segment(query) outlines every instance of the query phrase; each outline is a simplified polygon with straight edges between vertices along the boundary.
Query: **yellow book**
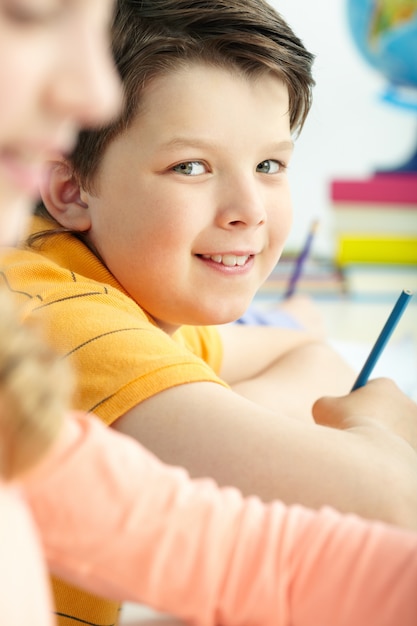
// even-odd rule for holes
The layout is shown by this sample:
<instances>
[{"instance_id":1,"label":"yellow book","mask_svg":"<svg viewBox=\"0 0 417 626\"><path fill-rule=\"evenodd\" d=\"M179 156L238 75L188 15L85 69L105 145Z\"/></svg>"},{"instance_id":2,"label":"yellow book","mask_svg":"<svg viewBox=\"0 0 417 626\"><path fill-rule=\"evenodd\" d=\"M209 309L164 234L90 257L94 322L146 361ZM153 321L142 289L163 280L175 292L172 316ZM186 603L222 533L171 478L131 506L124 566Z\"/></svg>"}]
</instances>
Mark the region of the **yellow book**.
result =
<instances>
[{"instance_id":1,"label":"yellow book","mask_svg":"<svg viewBox=\"0 0 417 626\"><path fill-rule=\"evenodd\" d=\"M417 237L396 236L392 236L372 234L345 233L336 237L336 249L335 254L337 264L341 266L351 263L378 263L405 264L412 265L417 264Z\"/></svg>"}]
</instances>

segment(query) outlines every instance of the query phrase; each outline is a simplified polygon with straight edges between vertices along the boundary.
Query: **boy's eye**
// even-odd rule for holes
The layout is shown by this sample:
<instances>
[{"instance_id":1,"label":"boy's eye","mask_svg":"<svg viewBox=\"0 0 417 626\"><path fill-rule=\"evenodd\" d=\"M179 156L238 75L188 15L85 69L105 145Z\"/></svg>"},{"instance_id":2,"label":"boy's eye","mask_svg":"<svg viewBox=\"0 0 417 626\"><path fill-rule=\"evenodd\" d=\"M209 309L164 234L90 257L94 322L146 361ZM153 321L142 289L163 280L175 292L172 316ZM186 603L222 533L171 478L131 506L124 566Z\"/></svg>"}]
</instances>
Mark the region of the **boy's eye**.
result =
<instances>
[{"instance_id":1,"label":"boy's eye","mask_svg":"<svg viewBox=\"0 0 417 626\"><path fill-rule=\"evenodd\" d=\"M263 161L257 165L257 171L262 173L269 174L275 174L281 171L285 171L285 166L281 163L275 160L267 160Z\"/></svg>"},{"instance_id":2,"label":"boy's eye","mask_svg":"<svg viewBox=\"0 0 417 626\"><path fill-rule=\"evenodd\" d=\"M199 161L191 161L189 162L184 162L177 165L173 167L173 170L179 173L183 174L187 176L195 176L206 173L207 170L205 165Z\"/></svg>"}]
</instances>

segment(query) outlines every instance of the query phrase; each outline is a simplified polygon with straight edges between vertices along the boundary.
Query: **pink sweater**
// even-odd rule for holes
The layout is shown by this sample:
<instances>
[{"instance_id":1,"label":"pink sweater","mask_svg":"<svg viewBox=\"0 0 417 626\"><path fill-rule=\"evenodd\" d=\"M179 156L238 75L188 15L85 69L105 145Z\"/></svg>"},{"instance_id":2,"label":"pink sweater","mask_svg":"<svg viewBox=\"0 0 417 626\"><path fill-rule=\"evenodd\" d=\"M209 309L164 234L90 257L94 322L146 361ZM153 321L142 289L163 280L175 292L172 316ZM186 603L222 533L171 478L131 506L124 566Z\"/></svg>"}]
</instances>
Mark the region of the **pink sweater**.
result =
<instances>
[{"instance_id":1,"label":"pink sweater","mask_svg":"<svg viewBox=\"0 0 417 626\"><path fill-rule=\"evenodd\" d=\"M316 512L297 506L288 507L278 502L266 506L256 498L243 499L236 489L220 489L210 480L190 480L184 470L165 466L131 439L108 430L95 419L77 415L69 419L59 442L46 462L28 477L23 486L23 492L40 535L44 557L53 573L97 594L147 604L198 625L303 626L415 626L417 622L417 534L378 523L368 523L354 516L342 516L328 507ZM44 611L50 609L44 564L27 513L15 493L3 488L0 500L1 549L0 582L0 622L12 626L50 626ZM4 617L4 609L9 604L28 611ZM15 578L9 574L12 569L21 574Z\"/></svg>"}]
</instances>

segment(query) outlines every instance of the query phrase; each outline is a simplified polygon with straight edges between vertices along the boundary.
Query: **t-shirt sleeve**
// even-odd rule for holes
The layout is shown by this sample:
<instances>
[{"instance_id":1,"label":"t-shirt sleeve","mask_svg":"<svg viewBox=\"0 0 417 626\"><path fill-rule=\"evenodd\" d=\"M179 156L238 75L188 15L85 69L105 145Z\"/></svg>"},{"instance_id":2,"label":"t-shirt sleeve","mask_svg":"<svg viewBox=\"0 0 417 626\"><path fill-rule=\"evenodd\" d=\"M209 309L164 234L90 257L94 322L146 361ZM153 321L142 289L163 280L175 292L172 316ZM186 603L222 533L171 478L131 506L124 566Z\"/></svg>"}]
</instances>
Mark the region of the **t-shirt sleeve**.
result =
<instances>
[{"instance_id":1,"label":"t-shirt sleeve","mask_svg":"<svg viewBox=\"0 0 417 626\"><path fill-rule=\"evenodd\" d=\"M214 372L218 375L220 372L223 356L223 348L220 334L215 326L183 326L173 335L174 339L189 349L193 354L197 355L212 368Z\"/></svg>"},{"instance_id":2,"label":"t-shirt sleeve","mask_svg":"<svg viewBox=\"0 0 417 626\"><path fill-rule=\"evenodd\" d=\"M230 488L219 489L211 479L191 480L183 469L166 466L130 438L107 429L95 419L78 416L68 420L59 442L44 465L28 478L24 490L40 532L48 562L54 573L92 592L107 596L146 604L200 626L251 624L255 626L393 626L415 626L417 611L417 534L376 522L368 522L352 515L342 515L329 508L314 511L277 502L266 505L255 497L244 499L237 490Z\"/></svg>"},{"instance_id":3,"label":"t-shirt sleeve","mask_svg":"<svg viewBox=\"0 0 417 626\"><path fill-rule=\"evenodd\" d=\"M71 303L56 303L47 323L56 346L59 339L59 351L69 359L76 373L77 381L77 393L74 408L96 413L108 425L139 403L164 390L180 385L196 382L213 382L225 385L206 361L186 344L179 343L149 321L135 304L114 289L110 289L105 293L73 298ZM71 334L66 333L65 324L71 326ZM66 323L59 311L65 309Z\"/></svg>"}]
</instances>

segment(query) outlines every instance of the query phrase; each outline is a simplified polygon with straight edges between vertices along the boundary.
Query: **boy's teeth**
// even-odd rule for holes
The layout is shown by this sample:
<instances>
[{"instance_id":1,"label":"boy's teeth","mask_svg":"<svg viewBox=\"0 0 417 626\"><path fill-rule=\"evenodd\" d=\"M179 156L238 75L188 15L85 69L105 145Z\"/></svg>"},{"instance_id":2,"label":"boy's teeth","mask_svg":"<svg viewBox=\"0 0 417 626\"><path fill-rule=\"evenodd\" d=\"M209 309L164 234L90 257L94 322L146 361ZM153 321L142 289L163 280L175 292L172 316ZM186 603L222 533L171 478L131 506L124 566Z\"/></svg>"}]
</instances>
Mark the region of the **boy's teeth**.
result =
<instances>
[{"instance_id":1,"label":"boy's teeth","mask_svg":"<svg viewBox=\"0 0 417 626\"><path fill-rule=\"evenodd\" d=\"M242 256L238 256L229 254L227 255L203 255L202 254L203 258L210 259L217 263L222 264L229 267L233 267L237 265L242 266L245 264L249 257L248 255Z\"/></svg>"}]
</instances>

